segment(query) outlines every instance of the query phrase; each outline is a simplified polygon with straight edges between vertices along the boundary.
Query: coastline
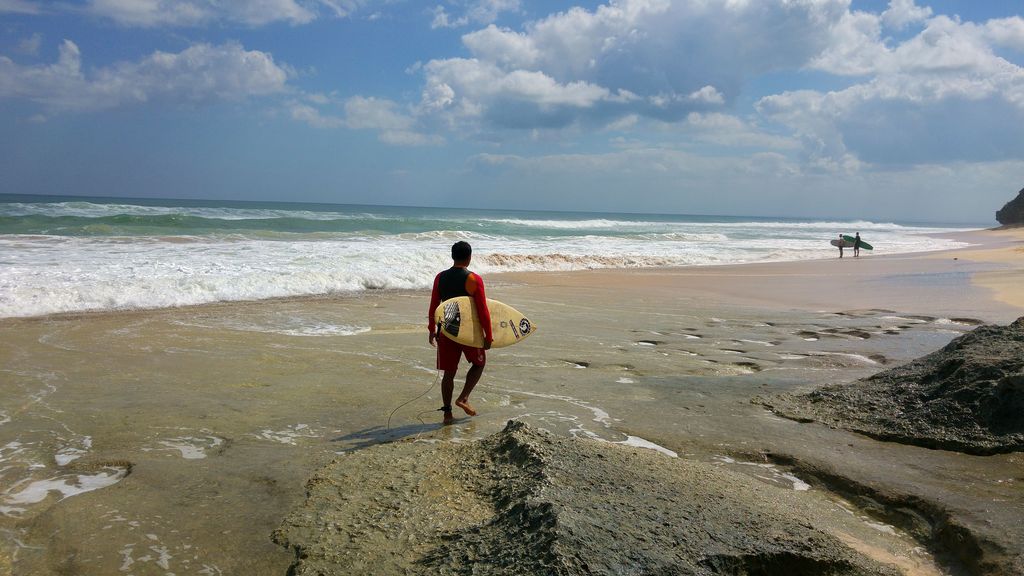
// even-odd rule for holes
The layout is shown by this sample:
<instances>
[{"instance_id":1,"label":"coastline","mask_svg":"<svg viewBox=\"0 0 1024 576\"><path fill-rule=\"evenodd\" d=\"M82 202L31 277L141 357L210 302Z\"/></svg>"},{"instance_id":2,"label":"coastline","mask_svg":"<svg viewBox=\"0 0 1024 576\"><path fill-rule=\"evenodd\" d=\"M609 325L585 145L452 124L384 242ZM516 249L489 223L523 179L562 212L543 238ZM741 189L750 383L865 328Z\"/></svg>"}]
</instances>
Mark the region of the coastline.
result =
<instances>
[{"instance_id":1,"label":"coastline","mask_svg":"<svg viewBox=\"0 0 1024 576\"><path fill-rule=\"evenodd\" d=\"M431 349L425 344L423 291L381 291L339 296L215 304L156 310L65 315L0 321L0 361L10 382L0 420L0 445L21 444L1 455L24 478L4 494L3 506L24 508L17 516L0 516L5 533L0 562L28 572L115 572L123 566L193 570L202 564L226 573L285 574L295 557L269 540L287 514L303 503L306 480L331 461L385 443L409 444L414 448L484 439L514 418L563 436L581 435L627 446L656 445L685 459L746 473L758 461L779 490L796 490L790 475L809 485L809 506L826 510L837 494L869 493L882 506L871 516L866 502L853 502L856 513L888 527L870 544L913 565L909 531L884 511L925 501L948 516L929 519L961 526L974 542L1010 549L1024 540L1016 521L1024 511L1024 504L1008 479L1020 468L1020 454L982 458L880 442L822 426L784 421L749 403L753 396L857 379L933 350L980 323L1005 323L1023 314L1019 287L1024 263L1015 256L1024 235L981 232L982 246L942 253L669 269L608 270L488 275L488 296L515 304L536 322L540 332L516 347L495 351L475 397L480 415L443 429L437 423ZM369 327L366 332L296 335L280 329L296 318L336 327ZM390 431L384 425L392 409L426 390L425 397L395 414ZM113 483L87 492L86 484L114 471ZM83 488L66 498L47 486ZM1005 500L1000 510L989 510L992 497Z\"/></svg>"},{"instance_id":2,"label":"coastline","mask_svg":"<svg viewBox=\"0 0 1024 576\"><path fill-rule=\"evenodd\" d=\"M952 315L981 315L988 321L1010 322L1024 312L1024 229L982 230L948 235L975 245L953 250L877 256L867 252L861 258L853 259L851 250L845 258L652 269L606 269L566 272L507 273L495 276L505 281L533 286L563 286L568 288L603 287L609 290L641 291L656 297L686 297L777 309L814 309L896 307L908 312L931 314L937 306Z\"/></svg>"},{"instance_id":3,"label":"coastline","mask_svg":"<svg viewBox=\"0 0 1024 576\"><path fill-rule=\"evenodd\" d=\"M623 268L599 268L564 271L524 271L491 273L486 275L494 281L515 284L542 285L552 282L564 282L570 286L584 286L606 282L618 287L629 276L638 275L655 281L644 287L670 296L679 286L698 293L721 293L724 297L756 306L765 305L803 307L814 301L820 306L832 306L833 302L820 298L820 294L844 291L843 300L865 301L858 294L863 286L849 286L838 282L834 268L821 268L818 264L839 258L817 258L796 260L700 265ZM1012 267L1024 257L1024 227L971 230L964 232L929 235L971 243L969 247L946 250L875 255L866 251L863 261L876 262L867 269L841 269L840 277L856 282L881 276L895 280L901 275L955 274L972 276L973 284L1003 292L998 299L1013 308L1024 308L1024 296L1014 288L1017 271ZM278 303L331 301L335 299L366 298L390 294L420 294L426 289L408 288L384 288L321 294L294 295L255 299L226 300L169 306L75 310L31 316L0 317L0 322L87 318L123 314L144 314L166 310L196 310ZM790 279L767 293L758 286L751 290L744 284L722 283L733 279L753 281ZM958 258L973 261L974 265L945 266L924 264L921 259L945 259L949 255L955 262ZM847 258L852 259L852 250L848 250Z\"/></svg>"}]
</instances>

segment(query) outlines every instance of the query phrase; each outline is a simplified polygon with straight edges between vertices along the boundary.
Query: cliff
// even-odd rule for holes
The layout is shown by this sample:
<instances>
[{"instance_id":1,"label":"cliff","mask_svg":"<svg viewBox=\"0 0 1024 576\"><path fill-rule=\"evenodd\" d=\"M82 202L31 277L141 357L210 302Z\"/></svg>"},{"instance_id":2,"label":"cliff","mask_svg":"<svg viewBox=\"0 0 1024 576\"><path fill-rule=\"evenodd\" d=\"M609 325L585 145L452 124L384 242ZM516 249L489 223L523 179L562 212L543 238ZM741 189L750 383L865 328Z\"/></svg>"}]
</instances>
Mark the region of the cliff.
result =
<instances>
[{"instance_id":1,"label":"cliff","mask_svg":"<svg viewBox=\"0 0 1024 576\"><path fill-rule=\"evenodd\" d=\"M999 223L1003 225L1020 225L1024 224L1024 189L1021 189L1016 198L1010 201L1001 209L996 212L996 218Z\"/></svg>"}]
</instances>

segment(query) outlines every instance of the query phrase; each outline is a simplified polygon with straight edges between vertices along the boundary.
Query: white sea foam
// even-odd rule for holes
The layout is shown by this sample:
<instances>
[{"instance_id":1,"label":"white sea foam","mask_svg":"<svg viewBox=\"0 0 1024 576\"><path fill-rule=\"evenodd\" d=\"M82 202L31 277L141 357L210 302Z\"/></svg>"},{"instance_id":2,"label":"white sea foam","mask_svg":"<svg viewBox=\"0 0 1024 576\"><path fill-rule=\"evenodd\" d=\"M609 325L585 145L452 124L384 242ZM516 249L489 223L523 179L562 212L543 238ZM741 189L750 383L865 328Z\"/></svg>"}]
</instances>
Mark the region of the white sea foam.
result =
<instances>
[{"instance_id":1,"label":"white sea foam","mask_svg":"<svg viewBox=\"0 0 1024 576\"><path fill-rule=\"evenodd\" d=\"M237 331L271 333L291 336L314 337L341 336L352 336L368 332L372 327L334 323L312 318L305 318L294 316L247 320L238 318L212 319L208 321L186 320L176 321L177 324L205 328L224 328Z\"/></svg>"},{"instance_id":2,"label":"white sea foam","mask_svg":"<svg viewBox=\"0 0 1024 576\"><path fill-rule=\"evenodd\" d=\"M103 218L117 216L159 216L180 215L211 219L228 220L254 220L282 218L312 220L384 220L388 217L367 212L348 212L226 207L162 206L146 206L133 204L80 202L58 202L54 203L7 203L0 206L0 216L26 216L35 215L55 217Z\"/></svg>"},{"instance_id":3,"label":"white sea foam","mask_svg":"<svg viewBox=\"0 0 1024 576\"><path fill-rule=\"evenodd\" d=\"M296 445L298 439L303 438L316 438L321 437L319 433L315 431L309 426L305 424L297 424L278 431L267 429L262 430L258 433L253 435L261 439L288 445Z\"/></svg>"},{"instance_id":4,"label":"white sea foam","mask_svg":"<svg viewBox=\"0 0 1024 576\"><path fill-rule=\"evenodd\" d=\"M91 437L87 436L82 440L81 447L67 446L59 450L54 456L55 462L60 466L65 466L71 462L87 454L92 445L92 441Z\"/></svg>"},{"instance_id":5,"label":"white sea foam","mask_svg":"<svg viewBox=\"0 0 1024 576\"><path fill-rule=\"evenodd\" d=\"M74 475L66 475L16 484L3 497L3 501L11 511L22 511L21 506L39 503L46 499L51 492L58 492L63 499L79 494L103 488L115 484L127 475L127 470L112 467L91 475L78 474Z\"/></svg>"},{"instance_id":6,"label":"white sea foam","mask_svg":"<svg viewBox=\"0 0 1024 576\"><path fill-rule=\"evenodd\" d=\"M224 441L221 437L209 436L199 438L188 436L158 441L158 443L168 449L180 452L182 458L190 460L206 458L206 450L215 448L222 445Z\"/></svg>"},{"instance_id":7,"label":"white sea foam","mask_svg":"<svg viewBox=\"0 0 1024 576\"><path fill-rule=\"evenodd\" d=\"M750 462L737 460L731 457L723 455L716 455L711 459L719 463L724 464L751 475L770 484L781 485L796 491L808 491L811 487L809 484L792 474L779 470L774 464L768 463ZM765 472L768 476L751 472L752 468Z\"/></svg>"},{"instance_id":8,"label":"white sea foam","mask_svg":"<svg viewBox=\"0 0 1024 576\"><path fill-rule=\"evenodd\" d=\"M848 358L865 364L876 365L878 362L870 358L863 355L851 353L816 351L809 354L815 356L834 356Z\"/></svg>"},{"instance_id":9,"label":"white sea foam","mask_svg":"<svg viewBox=\"0 0 1024 576\"><path fill-rule=\"evenodd\" d=\"M323 211L286 208L141 206L126 203L61 202L0 204L0 216L74 216L85 222L119 215L142 216L182 215L208 218L214 227L218 221L283 219L310 224L308 233L288 232L292 228L238 229L228 226L199 235L173 228L175 220L162 224L161 233L145 236L0 234L0 317L20 317L92 310L170 307L220 301L235 301L384 289L428 289L436 272L450 265L449 248L454 239L469 239L475 248L474 270L483 273L706 265L828 258L835 256L826 240L842 229L867 231L878 252L890 254L961 247L963 243L923 235L952 229L916 228L884 223L854 222L670 221L619 216L581 218L491 217L438 211L345 209ZM293 335L334 335L360 331L360 327L305 327L296 328ZM323 221L353 221L351 226L323 225Z\"/></svg>"},{"instance_id":10,"label":"white sea foam","mask_svg":"<svg viewBox=\"0 0 1024 576\"><path fill-rule=\"evenodd\" d=\"M879 223L861 220L853 221L764 221L760 220L738 221L718 221L676 222L664 220L591 218L587 219L567 219L483 218L488 222L516 226L553 229L592 230L644 229L674 227L698 228L702 227L728 229L800 229L836 231L847 230L863 231L890 230L920 230L916 227L910 227L892 223Z\"/></svg>"},{"instance_id":11,"label":"white sea foam","mask_svg":"<svg viewBox=\"0 0 1024 576\"><path fill-rule=\"evenodd\" d=\"M627 435L627 439L620 442L615 442L618 444L654 450L673 458L679 457L677 453L671 450L657 444L636 436Z\"/></svg>"},{"instance_id":12,"label":"white sea foam","mask_svg":"<svg viewBox=\"0 0 1024 576\"><path fill-rule=\"evenodd\" d=\"M771 347L775 346L775 344L771 342L757 340L751 339L740 339L737 341Z\"/></svg>"},{"instance_id":13,"label":"white sea foam","mask_svg":"<svg viewBox=\"0 0 1024 576\"><path fill-rule=\"evenodd\" d=\"M532 413L520 414L518 418L529 416L540 416L541 421L554 419L563 423L571 423L572 427L567 431L574 436L583 436L600 441L654 450L671 457L677 457L677 453L669 449L642 438L626 434L616 433L626 438L623 440L614 441L603 437L595 432L587 429L577 416L556 412L546 412L539 414ZM609 413L599 407L594 406L590 403L570 396L538 393L519 390L507 390L508 392L541 398L560 401L582 408L591 412L593 416L592 421L597 423L606 429L612 429L612 420Z\"/></svg>"}]
</instances>

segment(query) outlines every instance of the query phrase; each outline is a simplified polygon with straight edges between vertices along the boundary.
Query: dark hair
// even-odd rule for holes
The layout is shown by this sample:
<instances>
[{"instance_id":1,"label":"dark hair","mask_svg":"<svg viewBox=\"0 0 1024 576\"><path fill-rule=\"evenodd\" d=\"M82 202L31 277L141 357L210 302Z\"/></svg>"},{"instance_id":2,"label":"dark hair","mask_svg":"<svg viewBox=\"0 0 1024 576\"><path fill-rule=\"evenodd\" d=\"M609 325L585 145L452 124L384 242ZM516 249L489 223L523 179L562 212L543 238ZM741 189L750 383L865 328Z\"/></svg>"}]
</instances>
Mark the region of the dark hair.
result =
<instances>
[{"instance_id":1,"label":"dark hair","mask_svg":"<svg viewBox=\"0 0 1024 576\"><path fill-rule=\"evenodd\" d=\"M452 259L457 262L468 260L472 254L472 249L469 243L464 241L459 241L452 246L451 251Z\"/></svg>"}]
</instances>

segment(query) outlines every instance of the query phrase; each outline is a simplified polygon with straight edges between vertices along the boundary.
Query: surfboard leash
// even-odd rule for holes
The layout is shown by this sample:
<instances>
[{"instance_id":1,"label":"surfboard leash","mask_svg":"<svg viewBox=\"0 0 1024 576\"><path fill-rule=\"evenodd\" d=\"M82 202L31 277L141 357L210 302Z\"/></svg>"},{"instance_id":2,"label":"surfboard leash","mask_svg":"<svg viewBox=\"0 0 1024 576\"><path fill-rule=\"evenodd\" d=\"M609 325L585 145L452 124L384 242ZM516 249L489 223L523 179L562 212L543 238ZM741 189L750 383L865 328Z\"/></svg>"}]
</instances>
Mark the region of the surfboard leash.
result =
<instances>
[{"instance_id":1,"label":"surfboard leash","mask_svg":"<svg viewBox=\"0 0 1024 576\"><path fill-rule=\"evenodd\" d=\"M390 430L390 422L395 413L402 408L426 396L433 388L439 380L442 372L437 370L435 378L428 388L421 394L403 403L394 409L390 414L387 420L386 428L386 432ZM429 410L433 412L437 410ZM418 414L417 418L419 418Z\"/></svg>"}]
</instances>

